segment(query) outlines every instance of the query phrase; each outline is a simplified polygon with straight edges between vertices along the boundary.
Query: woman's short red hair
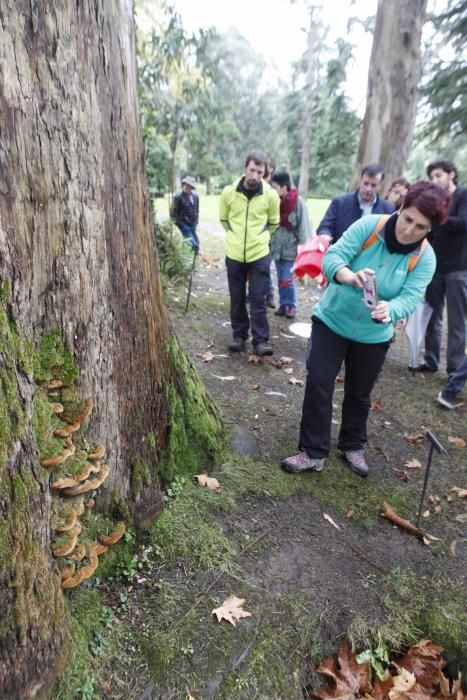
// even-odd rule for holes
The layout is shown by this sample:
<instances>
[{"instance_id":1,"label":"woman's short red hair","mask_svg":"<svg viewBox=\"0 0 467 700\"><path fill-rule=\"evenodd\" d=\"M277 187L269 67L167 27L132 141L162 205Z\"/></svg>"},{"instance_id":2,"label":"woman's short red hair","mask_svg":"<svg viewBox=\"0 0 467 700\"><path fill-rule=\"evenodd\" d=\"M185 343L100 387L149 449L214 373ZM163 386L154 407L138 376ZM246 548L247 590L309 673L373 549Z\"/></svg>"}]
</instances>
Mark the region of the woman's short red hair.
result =
<instances>
[{"instance_id":1,"label":"woman's short red hair","mask_svg":"<svg viewBox=\"0 0 467 700\"><path fill-rule=\"evenodd\" d=\"M435 227L443 223L447 219L451 199L451 195L445 190L435 183L428 181L418 181L409 188L405 196L402 209L408 208L412 206L417 208L420 212L431 221L432 227Z\"/></svg>"}]
</instances>

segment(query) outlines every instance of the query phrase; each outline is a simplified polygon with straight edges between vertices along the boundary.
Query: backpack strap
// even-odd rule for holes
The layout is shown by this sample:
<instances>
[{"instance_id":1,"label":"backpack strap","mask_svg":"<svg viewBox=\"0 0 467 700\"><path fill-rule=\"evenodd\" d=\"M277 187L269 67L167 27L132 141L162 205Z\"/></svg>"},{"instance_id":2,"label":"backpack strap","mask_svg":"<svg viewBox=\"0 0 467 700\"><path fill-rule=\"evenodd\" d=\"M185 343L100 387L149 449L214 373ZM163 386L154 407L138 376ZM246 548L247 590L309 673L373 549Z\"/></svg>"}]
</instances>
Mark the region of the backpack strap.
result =
<instances>
[{"instance_id":1,"label":"backpack strap","mask_svg":"<svg viewBox=\"0 0 467 700\"><path fill-rule=\"evenodd\" d=\"M389 218L390 215L384 215L380 217L375 228L360 249L360 252L372 246L378 239L378 233L384 226ZM418 249L409 257L408 272L412 272L426 248L428 242L426 238L424 238L421 243Z\"/></svg>"},{"instance_id":2,"label":"backpack strap","mask_svg":"<svg viewBox=\"0 0 467 700\"><path fill-rule=\"evenodd\" d=\"M383 228L389 218L389 215L382 215L378 221L375 228L362 246L360 252L372 246L377 240L379 231Z\"/></svg>"}]
</instances>

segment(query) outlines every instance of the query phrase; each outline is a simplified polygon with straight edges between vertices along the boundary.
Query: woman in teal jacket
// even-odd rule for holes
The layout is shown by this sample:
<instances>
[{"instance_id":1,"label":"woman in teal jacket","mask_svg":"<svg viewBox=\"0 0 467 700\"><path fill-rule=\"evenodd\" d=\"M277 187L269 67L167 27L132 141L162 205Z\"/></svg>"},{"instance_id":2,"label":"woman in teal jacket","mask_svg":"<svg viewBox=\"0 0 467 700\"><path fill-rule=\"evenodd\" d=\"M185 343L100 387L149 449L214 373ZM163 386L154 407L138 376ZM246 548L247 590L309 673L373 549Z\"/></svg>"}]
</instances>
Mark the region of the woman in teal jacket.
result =
<instances>
[{"instance_id":1,"label":"woman in teal jacket","mask_svg":"<svg viewBox=\"0 0 467 700\"><path fill-rule=\"evenodd\" d=\"M299 453L283 460L282 465L287 471L295 473L307 470L321 471L330 450L332 399L335 379L345 361L345 386L338 445L348 466L361 476L367 476L368 470L363 449L367 441L366 425L370 406L371 391L381 369L394 334L394 323L408 316L414 311L434 273L436 264L435 255L426 238L432 226L437 226L447 218L450 196L434 183L420 181L408 190L401 210L389 216L369 215L351 225L336 244L330 247L323 260L323 271L330 283L314 312L310 351L307 362L308 373L300 428ZM363 291L373 279L377 297L371 307L366 304Z\"/></svg>"}]
</instances>

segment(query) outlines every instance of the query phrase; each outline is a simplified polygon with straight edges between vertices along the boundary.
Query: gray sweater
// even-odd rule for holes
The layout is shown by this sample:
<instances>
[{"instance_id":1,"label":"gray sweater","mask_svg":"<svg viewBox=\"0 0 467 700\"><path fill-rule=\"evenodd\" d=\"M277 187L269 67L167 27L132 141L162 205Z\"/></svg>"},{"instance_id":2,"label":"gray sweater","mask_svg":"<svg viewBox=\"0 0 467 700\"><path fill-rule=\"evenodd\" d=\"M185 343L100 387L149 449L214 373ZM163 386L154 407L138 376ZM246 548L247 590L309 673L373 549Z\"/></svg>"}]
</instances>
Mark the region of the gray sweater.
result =
<instances>
[{"instance_id":1,"label":"gray sweater","mask_svg":"<svg viewBox=\"0 0 467 700\"><path fill-rule=\"evenodd\" d=\"M288 260L293 261L296 257L298 244L305 243L308 238L312 235L312 227L308 212L307 205L301 197L298 197L296 207L289 215L288 219L293 228L290 231L281 225L272 235L270 243L271 260Z\"/></svg>"}]
</instances>

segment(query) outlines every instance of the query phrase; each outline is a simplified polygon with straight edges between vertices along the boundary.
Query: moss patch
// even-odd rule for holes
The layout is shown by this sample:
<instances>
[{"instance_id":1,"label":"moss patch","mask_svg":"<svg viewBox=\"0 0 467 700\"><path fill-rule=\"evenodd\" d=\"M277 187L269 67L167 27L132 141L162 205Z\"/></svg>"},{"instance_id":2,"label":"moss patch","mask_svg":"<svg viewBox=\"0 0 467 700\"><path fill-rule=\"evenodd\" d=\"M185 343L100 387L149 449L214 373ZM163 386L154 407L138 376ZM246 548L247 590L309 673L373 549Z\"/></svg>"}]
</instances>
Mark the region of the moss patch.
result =
<instances>
[{"instance_id":1,"label":"moss patch","mask_svg":"<svg viewBox=\"0 0 467 700\"><path fill-rule=\"evenodd\" d=\"M151 473L147 462L142 457L137 457L134 461L131 467L131 484L133 495L137 498L143 489L145 487L151 485Z\"/></svg>"},{"instance_id":2,"label":"moss patch","mask_svg":"<svg viewBox=\"0 0 467 700\"><path fill-rule=\"evenodd\" d=\"M78 371L76 367L71 353L65 346L59 332L56 330L44 335L34 354L33 368L36 381L43 382L47 382L52 378L61 380L65 384L69 384L76 380L78 376Z\"/></svg>"}]
</instances>

